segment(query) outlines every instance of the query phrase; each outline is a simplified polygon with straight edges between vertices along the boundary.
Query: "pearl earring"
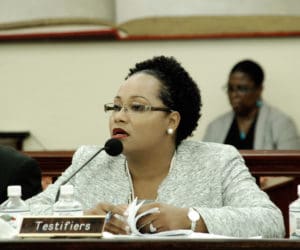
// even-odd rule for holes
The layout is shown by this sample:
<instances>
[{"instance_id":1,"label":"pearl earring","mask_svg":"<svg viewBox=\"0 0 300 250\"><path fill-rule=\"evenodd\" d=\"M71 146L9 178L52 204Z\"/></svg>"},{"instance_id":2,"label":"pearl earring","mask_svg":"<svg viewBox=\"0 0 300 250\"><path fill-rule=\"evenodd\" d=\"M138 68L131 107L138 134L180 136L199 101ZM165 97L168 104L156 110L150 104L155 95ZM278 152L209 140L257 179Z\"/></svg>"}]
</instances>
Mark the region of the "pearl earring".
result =
<instances>
[{"instance_id":1,"label":"pearl earring","mask_svg":"<svg viewBox=\"0 0 300 250\"><path fill-rule=\"evenodd\" d=\"M175 132L174 131L172 128L168 128L167 130L167 134L170 135L171 135Z\"/></svg>"}]
</instances>

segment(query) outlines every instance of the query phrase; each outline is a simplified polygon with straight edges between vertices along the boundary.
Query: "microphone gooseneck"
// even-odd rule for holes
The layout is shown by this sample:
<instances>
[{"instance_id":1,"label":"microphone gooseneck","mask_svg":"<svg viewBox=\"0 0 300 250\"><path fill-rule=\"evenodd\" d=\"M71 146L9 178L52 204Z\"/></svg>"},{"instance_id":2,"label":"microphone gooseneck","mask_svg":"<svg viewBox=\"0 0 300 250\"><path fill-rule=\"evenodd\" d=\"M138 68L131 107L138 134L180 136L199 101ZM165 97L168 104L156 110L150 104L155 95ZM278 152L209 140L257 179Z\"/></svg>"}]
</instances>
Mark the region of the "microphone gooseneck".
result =
<instances>
[{"instance_id":1,"label":"microphone gooseneck","mask_svg":"<svg viewBox=\"0 0 300 250\"><path fill-rule=\"evenodd\" d=\"M71 178L72 178L83 168L98 155L101 151L105 150L106 153L111 156L117 156L122 153L123 149L123 145L121 141L117 139L112 138L112 139L107 140L103 148L102 148L97 151L81 166L68 178L59 185L57 193L55 199L55 203L58 199L60 194L60 186L64 185L68 182L69 182Z\"/></svg>"}]
</instances>

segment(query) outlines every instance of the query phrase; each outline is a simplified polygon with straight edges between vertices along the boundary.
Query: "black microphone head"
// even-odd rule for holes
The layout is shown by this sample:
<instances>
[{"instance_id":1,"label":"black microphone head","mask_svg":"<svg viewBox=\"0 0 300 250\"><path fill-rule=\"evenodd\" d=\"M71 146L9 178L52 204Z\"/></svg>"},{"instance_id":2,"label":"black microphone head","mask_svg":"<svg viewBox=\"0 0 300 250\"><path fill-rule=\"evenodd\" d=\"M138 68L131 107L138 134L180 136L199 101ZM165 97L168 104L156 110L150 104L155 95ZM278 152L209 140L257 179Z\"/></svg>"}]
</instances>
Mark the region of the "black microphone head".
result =
<instances>
[{"instance_id":1,"label":"black microphone head","mask_svg":"<svg viewBox=\"0 0 300 250\"><path fill-rule=\"evenodd\" d=\"M116 156L122 153L123 149L123 146L121 141L117 139L112 138L112 139L107 140L105 144L104 149L108 155L109 154L111 156Z\"/></svg>"}]
</instances>

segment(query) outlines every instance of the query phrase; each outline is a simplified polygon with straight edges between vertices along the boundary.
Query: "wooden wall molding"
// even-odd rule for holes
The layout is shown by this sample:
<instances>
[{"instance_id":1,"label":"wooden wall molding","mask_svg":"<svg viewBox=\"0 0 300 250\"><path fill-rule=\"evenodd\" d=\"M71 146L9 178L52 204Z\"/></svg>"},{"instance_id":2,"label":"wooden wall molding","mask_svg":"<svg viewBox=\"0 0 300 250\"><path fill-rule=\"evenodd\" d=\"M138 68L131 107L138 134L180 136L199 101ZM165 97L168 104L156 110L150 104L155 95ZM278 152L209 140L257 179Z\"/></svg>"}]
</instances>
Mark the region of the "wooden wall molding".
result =
<instances>
[{"instance_id":1,"label":"wooden wall molding","mask_svg":"<svg viewBox=\"0 0 300 250\"><path fill-rule=\"evenodd\" d=\"M300 177L300 150L241 150L240 152L244 158L247 166L248 166L251 173L255 176L287 176ZM36 159L39 163L41 168L44 175L56 177L62 173L71 163L72 157L75 152L71 150L69 151L24 151L24 153Z\"/></svg>"}]
</instances>

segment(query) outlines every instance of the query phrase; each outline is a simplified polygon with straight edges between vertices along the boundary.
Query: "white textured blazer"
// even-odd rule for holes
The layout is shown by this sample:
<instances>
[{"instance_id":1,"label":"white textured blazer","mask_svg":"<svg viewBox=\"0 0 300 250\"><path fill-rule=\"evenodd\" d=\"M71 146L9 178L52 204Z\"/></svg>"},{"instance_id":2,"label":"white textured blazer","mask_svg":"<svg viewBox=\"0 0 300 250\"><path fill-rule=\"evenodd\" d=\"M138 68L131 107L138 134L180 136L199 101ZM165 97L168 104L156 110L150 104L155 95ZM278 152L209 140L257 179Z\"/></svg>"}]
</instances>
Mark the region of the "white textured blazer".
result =
<instances>
[{"instance_id":1,"label":"white textured blazer","mask_svg":"<svg viewBox=\"0 0 300 250\"><path fill-rule=\"evenodd\" d=\"M233 146L214 143L208 143L193 141L183 141L177 148L173 164L168 174L158 188L156 202L166 203L179 207L194 207L200 214L205 222L209 232L213 234L241 237L259 236L268 237L283 237L285 232L281 212L270 200L268 196L258 187L245 164L243 158ZM118 204L127 204L131 194L130 176L126 170L125 157L122 155L115 157L108 156L103 150L98 156L69 181L74 186L76 198L82 203L85 209L91 208L100 202L108 202ZM100 148L97 146L82 146L74 154L71 165L54 184L50 185L44 192L26 201L29 205L33 214L45 214L50 213L60 184L70 176Z\"/></svg>"},{"instance_id":2,"label":"white textured blazer","mask_svg":"<svg viewBox=\"0 0 300 250\"><path fill-rule=\"evenodd\" d=\"M269 105L264 102L262 106L259 111L254 136L254 149L262 149L266 150L279 149L300 149L300 140L298 132L295 124L293 120L288 116L276 108ZM234 113L235 112L231 111L224 114L217 118L209 124L207 128L204 136L203 141L213 142L224 143L225 140L234 118Z\"/></svg>"}]
</instances>

